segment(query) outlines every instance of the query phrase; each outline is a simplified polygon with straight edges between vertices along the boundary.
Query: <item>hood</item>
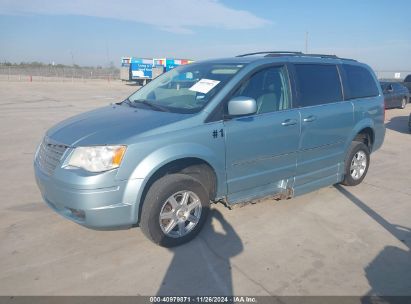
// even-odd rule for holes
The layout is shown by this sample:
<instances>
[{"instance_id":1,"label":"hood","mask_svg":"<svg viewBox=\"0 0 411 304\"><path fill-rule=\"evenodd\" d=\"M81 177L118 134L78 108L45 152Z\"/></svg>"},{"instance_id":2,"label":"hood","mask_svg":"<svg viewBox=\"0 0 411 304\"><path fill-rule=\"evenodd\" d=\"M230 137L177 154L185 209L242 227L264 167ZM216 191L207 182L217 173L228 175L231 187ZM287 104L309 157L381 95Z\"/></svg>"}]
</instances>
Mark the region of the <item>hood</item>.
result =
<instances>
[{"instance_id":1,"label":"hood","mask_svg":"<svg viewBox=\"0 0 411 304\"><path fill-rule=\"evenodd\" d=\"M192 115L156 111L130 107L127 105L112 105L75 116L59 123L50 129L46 135L56 141L69 146L117 144L127 143L127 139L147 131L190 117Z\"/></svg>"}]
</instances>

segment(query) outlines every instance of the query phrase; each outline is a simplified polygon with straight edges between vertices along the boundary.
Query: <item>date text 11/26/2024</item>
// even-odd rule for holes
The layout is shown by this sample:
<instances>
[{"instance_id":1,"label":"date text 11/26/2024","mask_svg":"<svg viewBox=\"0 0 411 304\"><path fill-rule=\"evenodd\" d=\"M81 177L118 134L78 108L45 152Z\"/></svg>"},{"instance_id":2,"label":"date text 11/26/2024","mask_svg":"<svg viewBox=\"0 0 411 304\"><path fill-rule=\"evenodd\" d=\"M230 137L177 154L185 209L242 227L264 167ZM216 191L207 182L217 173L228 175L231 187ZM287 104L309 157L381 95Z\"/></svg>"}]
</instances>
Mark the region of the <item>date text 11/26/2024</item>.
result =
<instances>
[{"instance_id":1,"label":"date text 11/26/2024","mask_svg":"<svg viewBox=\"0 0 411 304\"><path fill-rule=\"evenodd\" d=\"M257 303L256 297L240 296L183 296L157 296L155 297L150 297L150 303Z\"/></svg>"}]
</instances>

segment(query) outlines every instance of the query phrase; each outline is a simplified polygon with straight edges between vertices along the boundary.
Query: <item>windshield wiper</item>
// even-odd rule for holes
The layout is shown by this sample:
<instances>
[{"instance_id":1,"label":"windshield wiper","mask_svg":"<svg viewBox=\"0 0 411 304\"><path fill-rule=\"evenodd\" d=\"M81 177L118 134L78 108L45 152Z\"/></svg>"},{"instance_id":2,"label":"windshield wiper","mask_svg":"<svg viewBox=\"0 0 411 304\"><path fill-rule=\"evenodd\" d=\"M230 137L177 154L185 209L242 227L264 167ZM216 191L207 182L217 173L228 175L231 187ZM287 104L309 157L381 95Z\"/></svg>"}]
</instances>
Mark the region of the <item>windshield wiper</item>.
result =
<instances>
[{"instance_id":1,"label":"windshield wiper","mask_svg":"<svg viewBox=\"0 0 411 304\"><path fill-rule=\"evenodd\" d=\"M120 103L117 104L127 103L125 104L127 104L131 107L135 107L134 103L129 100L131 99L127 98Z\"/></svg>"},{"instance_id":2,"label":"windshield wiper","mask_svg":"<svg viewBox=\"0 0 411 304\"><path fill-rule=\"evenodd\" d=\"M169 112L169 110L165 107L151 103L149 100L141 99L140 99L132 101L135 103L141 103L152 108L153 109L164 112Z\"/></svg>"}]
</instances>

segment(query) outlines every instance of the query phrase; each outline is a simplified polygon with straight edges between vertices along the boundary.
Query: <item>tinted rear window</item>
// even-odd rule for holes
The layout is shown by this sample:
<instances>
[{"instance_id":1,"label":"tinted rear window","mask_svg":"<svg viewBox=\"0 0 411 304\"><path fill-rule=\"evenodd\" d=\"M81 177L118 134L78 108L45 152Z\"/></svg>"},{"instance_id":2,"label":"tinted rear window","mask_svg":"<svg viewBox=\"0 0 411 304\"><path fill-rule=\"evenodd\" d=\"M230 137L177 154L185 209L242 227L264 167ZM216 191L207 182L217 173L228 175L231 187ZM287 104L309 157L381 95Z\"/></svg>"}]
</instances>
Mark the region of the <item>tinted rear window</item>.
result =
<instances>
[{"instance_id":1,"label":"tinted rear window","mask_svg":"<svg viewBox=\"0 0 411 304\"><path fill-rule=\"evenodd\" d=\"M343 69L345 73L347 81L347 86L346 91L347 99L363 98L377 96L379 93L376 83L373 77L369 71L361 66L357 66L344 64Z\"/></svg>"},{"instance_id":2,"label":"tinted rear window","mask_svg":"<svg viewBox=\"0 0 411 304\"><path fill-rule=\"evenodd\" d=\"M343 100L339 75L335 65L304 64L295 64L296 74L296 78L298 85L300 100L300 105L303 107L335 102Z\"/></svg>"},{"instance_id":3,"label":"tinted rear window","mask_svg":"<svg viewBox=\"0 0 411 304\"><path fill-rule=\"evenodd\" d=\"M394 82L393 87L396 91L400 91L404 90L405 87L400 84L396 83L395 84Z\"/></svg>"}]
</instances>

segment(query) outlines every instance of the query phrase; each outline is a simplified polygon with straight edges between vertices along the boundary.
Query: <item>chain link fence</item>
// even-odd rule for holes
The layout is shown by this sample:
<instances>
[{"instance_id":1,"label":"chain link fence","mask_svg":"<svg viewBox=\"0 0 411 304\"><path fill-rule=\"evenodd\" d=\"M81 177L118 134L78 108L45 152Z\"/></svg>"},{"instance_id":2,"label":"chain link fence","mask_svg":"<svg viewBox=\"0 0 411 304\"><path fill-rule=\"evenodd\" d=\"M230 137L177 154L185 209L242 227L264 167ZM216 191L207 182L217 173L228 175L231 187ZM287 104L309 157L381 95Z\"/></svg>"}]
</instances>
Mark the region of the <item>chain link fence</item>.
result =
<instances>
[{"instance_id":1,"label":"chain link fence","mask_svg":"<svg viewBox=\"0 0 411 304\"><path fill-rule=\"evenodd\" d=\"M75 67L62 67L54 66L32 67L8 66L0 66L0 81L62 81L60 82L69 81L80 81L103 80L116 80L120 78L119 71L118 69L99 68Z\"/></svg>"},{"instance_id":2,"label":"chain link fence","mask_svg":"<svg viewBox=\"0 0 411 304\"><path fill-rule=\"evenodd\" d=\"M0 81L72 81L107 80L107 81L120 79L120 70L115 68L69 67L49 66L34 67L13 66L0 65ZM386 81L393 81L402 82L407 75L411 74L411 70L396 70L398 71L379 70L375 71L375 72L379 80Z\"/></svg>"}]
</instances>

